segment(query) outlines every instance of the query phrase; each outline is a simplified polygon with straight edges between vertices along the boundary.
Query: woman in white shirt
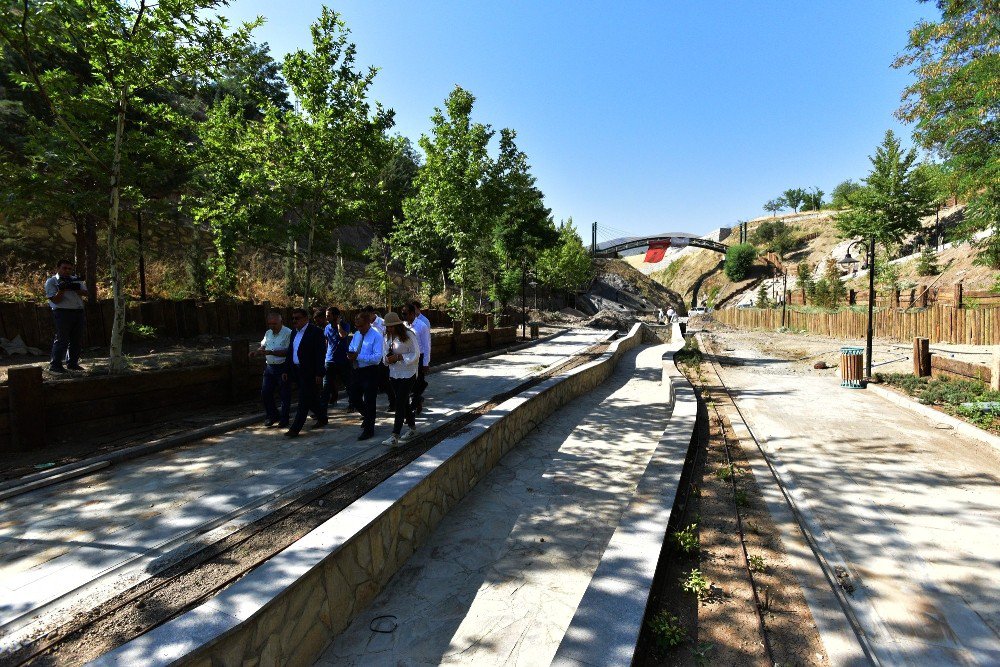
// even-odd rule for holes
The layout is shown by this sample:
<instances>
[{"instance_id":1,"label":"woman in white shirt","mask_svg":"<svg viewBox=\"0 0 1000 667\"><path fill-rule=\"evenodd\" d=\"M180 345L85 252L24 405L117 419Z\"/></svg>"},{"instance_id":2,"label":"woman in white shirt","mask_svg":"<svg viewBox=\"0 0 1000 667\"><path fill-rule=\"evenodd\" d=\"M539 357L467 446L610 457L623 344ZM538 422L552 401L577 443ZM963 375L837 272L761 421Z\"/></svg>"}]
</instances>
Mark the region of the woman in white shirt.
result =
<instances>
[{"instance_id":1,"label":"woman in white shirt","mask_svg":"<svg viewBox=\"0 0 1000 667\"><path fill-rule=\"evenodd\" d=\"M396 312L388 312L385 318L385 330L384 361L388 367L391 386L396 397L394 426L392 435L382 443L394 447L408 441L416 435L415 418L408 398L417 374L419 351L416 335L407 328ZM408 428L405 434L401 434L404 420Z\"/></svg>"}]
</instances>

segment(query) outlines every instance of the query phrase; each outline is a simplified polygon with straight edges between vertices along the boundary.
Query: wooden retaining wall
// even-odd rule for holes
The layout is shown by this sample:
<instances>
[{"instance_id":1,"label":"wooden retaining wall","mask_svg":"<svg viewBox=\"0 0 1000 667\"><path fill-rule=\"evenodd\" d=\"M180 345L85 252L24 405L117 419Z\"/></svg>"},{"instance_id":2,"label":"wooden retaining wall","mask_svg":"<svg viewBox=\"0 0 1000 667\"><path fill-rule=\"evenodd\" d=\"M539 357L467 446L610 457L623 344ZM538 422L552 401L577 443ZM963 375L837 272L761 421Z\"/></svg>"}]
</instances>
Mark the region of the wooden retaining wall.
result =
<instances>
[{"instance_id":1,"label":"wooden retaining wall","mask_svg":"<svg viewBox=\"0 0 1000 667\"><path fill-rule=\"evenodd\" d=\"M1000 308L958 308L942 305L937 305L924 309L912 310L881 309L874 312L873 329L876 338L908 342L917 337L927 338L933 343L948 343L982 345L1000 345ZM862 339L866 337L867 312L843 311L832 313L807 313L788 309L786 325L791 329L843 339ZM713 312L713 316L717 321L737 328L775 330L782 325L782 309L724 309Z\"/></svg>"},{"instance_id":2,"label":"wooden retaining wall","mask_svg":"<svg viewBox=\"0 0 1000 667\"><path fill-rule=\"evenodd\" d=\"M161 423L204 407L251 400L259 391L264 362L260 359L248 359L248 351L257 344L244 339L232 342L230 362L117 376L93 377L44 382L39 366L10 367L9 386L0 386L0 451L42 449L49 443L72 436L93 437L144 425ZM516 340L516 327L505 327L473 332L440 332L432 334L432 361L436 362L458 355L467 355L512 343Z\"/></svg>"}]
</instances>

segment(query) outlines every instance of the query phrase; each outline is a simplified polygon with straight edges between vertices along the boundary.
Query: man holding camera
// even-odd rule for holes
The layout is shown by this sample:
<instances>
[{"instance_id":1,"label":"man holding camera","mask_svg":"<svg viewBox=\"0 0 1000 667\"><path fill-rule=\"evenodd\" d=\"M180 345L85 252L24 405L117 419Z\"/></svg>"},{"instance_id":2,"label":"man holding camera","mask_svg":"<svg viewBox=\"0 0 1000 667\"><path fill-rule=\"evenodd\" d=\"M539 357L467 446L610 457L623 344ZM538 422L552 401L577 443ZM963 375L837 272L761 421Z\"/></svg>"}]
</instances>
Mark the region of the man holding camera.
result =
<instances>
[{"instance_id":1,"label":"man holding camera","mask_svg":"<svg viewBox=\"0 0 1000 667\"><path fill-rule=\"evenodd\" d=\"M68 370L84 370L78 363L85 326L84 304L82 298L88 294L84 282L73 274L74 264L68 260L60 260L57 264L57 273L45 281L45 293L53 313L55 332L55 336L52 348L49 371L56 373L64 373Z\"/></svg>"}]
</instances>

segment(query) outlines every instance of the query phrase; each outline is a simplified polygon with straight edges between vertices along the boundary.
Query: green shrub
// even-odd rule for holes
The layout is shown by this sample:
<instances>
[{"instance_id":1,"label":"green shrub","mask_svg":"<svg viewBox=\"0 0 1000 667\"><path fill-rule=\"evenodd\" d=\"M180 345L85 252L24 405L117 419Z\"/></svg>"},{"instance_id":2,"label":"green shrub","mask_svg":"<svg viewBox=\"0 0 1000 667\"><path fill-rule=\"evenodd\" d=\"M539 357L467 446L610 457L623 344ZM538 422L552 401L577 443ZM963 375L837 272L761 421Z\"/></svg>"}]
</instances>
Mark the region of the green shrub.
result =
<instances>
[{"instance_id":1,"label":"green shrub","mask_svg":"<svg viewBox=\"0 0 1000 667\"><path fill-rule=\"evenodd\" d=\"M727 251L724 266L724 272L729 279L734 282L738 282L746 279L757 256L757 249L751 244L745 243L731 246Z\"/></svg>"},{"instance_id":2,"label":"green shrub","mask_svg":"<svg viewBox=\"0 0 1000 667\"><path fill-rule=\"evenodd\" d=\"M674 615L664 610L660 610L649 623L649 626L656 644L659 649L664 650L678 646L686 640L688 635L686 630L680 623L679 619Z\"/></svg>"},{"instance_id":3,"label":"green shrub","mask_svg":"<svg viewBox=\"0 0 1000 667\"><path fill-rule=\"evenodd\" d=\"M686 577L682 577L680 581L682 590L694 594L700 599L706 598L711 588L711 584L703 575L698 568L693 568Z\"/></svg>"},{"instance_id":4,"label":"green shrub","mask_svg":"<svg viewBox=\"0 0 1000 667\"><path fill-rule=\"evenodd\" d=\"M700 549L700 540L697 531L697 524L691 524L682 530L673 532L674 542L679 552L689 555L697 554Z\"/></svg>"}]
</instances>

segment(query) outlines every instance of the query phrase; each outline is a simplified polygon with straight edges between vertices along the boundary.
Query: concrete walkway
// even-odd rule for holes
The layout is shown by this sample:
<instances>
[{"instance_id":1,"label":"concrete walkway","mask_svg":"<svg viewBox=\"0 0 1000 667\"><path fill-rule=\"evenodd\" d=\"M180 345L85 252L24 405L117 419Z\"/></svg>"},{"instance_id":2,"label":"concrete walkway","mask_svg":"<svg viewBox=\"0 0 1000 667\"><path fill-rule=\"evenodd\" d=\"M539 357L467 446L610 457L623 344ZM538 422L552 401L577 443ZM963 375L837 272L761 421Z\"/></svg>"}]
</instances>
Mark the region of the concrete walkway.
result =
<instances>
[{"instance_id":1,"label":"concrete walkway","mask_svg":"<svg viewBox=\"0 0 1000 667\"><path fill-rule=\"evenodd\" d=\"M386 451L380 443L391 431L391 418L381 406L375 440L357 443L358 417L333 409L330 426L289 441L276 429L248 428L155 455L120 464L92 476L42 489L0 503L0 651L158 572L175 560L259 517L302 490L328 481L349 467ZM552 363L559 363L605 337L607 332L576 330L526 349L430 375L428 399L418 427L427 429L516 385Z\"/></svg>"},{"instance_id":2,"label":"concrete walkway","mask_svg":"<svg viewBox=\"0 0 1000 667\"><path fill-rule=\"evenodd\" d=\"M761 438L810 523L830 564L844 564L855 592L848 597L882 664L935 665L1000 665L1000 454L979 442L967 439L866 391L842 389L835 378L794 375L755 350L737 349L724 353L722 372L756 435ZM726 357L741 365L728 367Z\"/></svg>"},{"instance_id":3,"label":"concrete walkway","mask_svg":"<svg viewBox=\"0 0 1000 667\"><path fill-rule=\"evenodd\" d=\"M432 537L391 580L369 609L336 639L317 665L407 665L447 663L513 665L549 665L668 420L667 391L660 383L664 346L638 348L623 355L613 375L592 393L579 398L550 416L512 451L442 520Z\"/></svg>"}]
</instances>

